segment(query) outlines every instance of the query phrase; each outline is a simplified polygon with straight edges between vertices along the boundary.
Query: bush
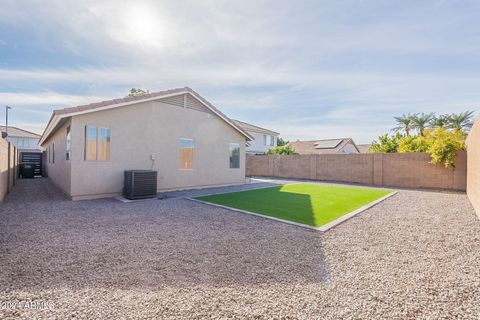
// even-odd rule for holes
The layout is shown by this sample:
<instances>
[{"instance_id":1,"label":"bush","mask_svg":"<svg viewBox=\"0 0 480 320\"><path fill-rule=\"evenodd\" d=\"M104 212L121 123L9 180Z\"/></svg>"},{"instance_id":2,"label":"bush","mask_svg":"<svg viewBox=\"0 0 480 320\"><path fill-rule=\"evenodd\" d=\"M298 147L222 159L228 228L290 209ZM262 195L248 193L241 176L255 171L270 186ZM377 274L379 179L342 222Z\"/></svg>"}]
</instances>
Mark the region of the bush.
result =
<instances>
[{"instance_id":1,"label":"bush","mask_svg":"<svg viewBox=\"0 0 480 320\"><path fill-rule=\"evenodd\" d=\"M285 145L287 146L277 146L268 150L267 153L267 155L291 155L295 154L295 150L289 145Z\"/></svg>"},{"instance_id":2,"label":"bush","mask_svg":"<svg viewBox=\"0 0 480 320\"><path fill-rule=\"evenodd\" d=\"M434 130L426 132L426 139L428 146L428 152L432 158L431 163L437 164L443 162L446 168L454 168L455 164L454 163L456 155L459 150L466 150L465 141L466 135L462 130L457 130L449 131L443 128L439 128Z\"/></svg>"},{"instance_id":3,"label":"bush","mask_svg":"<svg viewBox=\"0 0 480 320\"><path fill-rule=\"evenodd\" d=\"M398 152L399 142L402 137L403 139L403 135L398 132L394 135L390 136L389 134L385 134L381 136L379 136L378 141L373 141L370 146L369 153L393 153Z\"/></svg>"},{"instance_id":4,"label":"bush","mask_svg":"<svg viewBox=\"0 0 480 320\"><path fill-rule=\"evenodd\" d=\"M407 136L399 140L398 152L427 152L428 148L428 143L424 136Z\"/></svg>"},{"instance_id":5,"label":"bush","mask_svg":"<svg viewBox=\"0 0 480 320\"><path fill-rule=\"evenodd\" d=\"M379 137L379 142L373 141L370 149L370 153L380 152L387 153L397 152L401 153L406 152L427 152L431 157L431 163L435 164L442 163L448 168L454 168L456 155L459 150L465 150L465 142L466 134L460 130L448 130L444 128L437 128L435 129L428 129L424 130L424 135L412 136L403 136L398 134L394 136L390 136L386 134Z\"/></svg>"}]
</instances>

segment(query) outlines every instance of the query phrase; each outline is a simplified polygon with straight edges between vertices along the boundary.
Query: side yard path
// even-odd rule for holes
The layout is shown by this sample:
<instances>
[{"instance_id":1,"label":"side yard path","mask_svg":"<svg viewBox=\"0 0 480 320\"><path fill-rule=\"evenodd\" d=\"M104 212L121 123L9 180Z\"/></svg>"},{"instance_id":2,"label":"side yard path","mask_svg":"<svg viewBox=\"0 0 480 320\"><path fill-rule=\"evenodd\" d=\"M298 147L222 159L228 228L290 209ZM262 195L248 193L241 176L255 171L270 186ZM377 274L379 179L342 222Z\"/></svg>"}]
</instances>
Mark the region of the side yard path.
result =
<instances>
[{"instance_id":1,"label":"side yard path","mask_svg":"<svg viewBox=\"0 0 480 320\"><path fill-rule=\"evenodd\" d=\"M437 319L480 319L480 225L465 195L401 190L398 194L323 234L261 218L193 202L184 198L187 193L164 199L125 203L112 199L70 202L47 179L19 180L15 189L0 206L0 302L24 300L49 300L55 306L50 310L0 309L0 319L37 318L119 319L134 318L268 318L278 317L332 319L371 319L380 318L403 319L426 318Z\"/></svg>"}]
</instances>

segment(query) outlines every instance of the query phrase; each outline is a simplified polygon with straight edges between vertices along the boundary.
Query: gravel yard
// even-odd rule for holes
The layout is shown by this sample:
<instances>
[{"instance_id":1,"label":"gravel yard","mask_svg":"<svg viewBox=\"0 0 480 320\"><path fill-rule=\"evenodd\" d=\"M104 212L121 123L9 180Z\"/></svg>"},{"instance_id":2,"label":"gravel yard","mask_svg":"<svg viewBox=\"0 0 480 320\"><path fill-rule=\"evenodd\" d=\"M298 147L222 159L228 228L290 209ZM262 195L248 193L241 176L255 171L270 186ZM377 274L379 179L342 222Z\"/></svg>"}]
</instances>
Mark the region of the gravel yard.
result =
<instances>
[{"instance_id":1,"label":"gravel yard","mask_svg":"<svg viewBox=\"0 0 480 320\"><path fill-rule=\"evenodd\" d=\"M46 179L18 180L18 185L0 206L0 301L4 308L6 302L31 300L52 302L51 309L41 310L3 308L0 312L0 319L34 318L122 319L215 318L385 319L480 319L480 222L464 194L411 191L402 190L396 195L323 234L290 225L193 202L184 198L189 193L177 193L163 200L150 200L128 203L112 199L73 202L68 200Z\"/></svg>"}]
</instances>

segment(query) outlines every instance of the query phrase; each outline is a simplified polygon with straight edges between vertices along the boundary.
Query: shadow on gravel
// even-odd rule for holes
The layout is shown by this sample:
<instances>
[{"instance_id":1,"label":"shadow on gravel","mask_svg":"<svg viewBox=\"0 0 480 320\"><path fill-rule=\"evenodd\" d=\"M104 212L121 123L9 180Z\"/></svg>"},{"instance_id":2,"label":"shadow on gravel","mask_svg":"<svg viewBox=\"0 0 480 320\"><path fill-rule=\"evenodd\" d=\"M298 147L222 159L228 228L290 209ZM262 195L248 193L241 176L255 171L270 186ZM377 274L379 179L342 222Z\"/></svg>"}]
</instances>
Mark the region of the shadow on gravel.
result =
<instances>
[{"instance_id":1,"label":"shadow on gravel","mask_svg":"<svg viewBox=\"0 0 480 320\"><path fill-rule=\"evenodd\" d=\"M113 199L72 202L68 200L46 179L21 181L0 208L0 290L23 290L65 287L74 288L92 288L103 287L127 289L174 287L189 287L199 285L208 285L218 287L237 285L254 285L284 283L319 283L328 281L329 275L324 261L320 234L306 229L205 205L180 198L123 203ZM27 204L25 197L26 192L36 194Z\"/></svg>"}]
</instances>

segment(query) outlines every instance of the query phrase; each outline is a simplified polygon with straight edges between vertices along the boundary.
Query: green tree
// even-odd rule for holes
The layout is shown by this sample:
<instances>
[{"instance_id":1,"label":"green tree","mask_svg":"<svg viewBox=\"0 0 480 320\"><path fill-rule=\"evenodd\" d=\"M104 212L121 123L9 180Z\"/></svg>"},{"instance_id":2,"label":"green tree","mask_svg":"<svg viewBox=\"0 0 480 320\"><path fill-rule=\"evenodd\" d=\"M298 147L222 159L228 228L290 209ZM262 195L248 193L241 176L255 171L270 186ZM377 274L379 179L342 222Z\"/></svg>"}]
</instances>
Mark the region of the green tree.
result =
<instances>
[{"instance_id":1,"label":"green tree","mask_svg":"<svg viewBox=\"0 0 480 320\"><path fill-rule=\"evenodd\" d=\"M272 148L268 150L266 154L269 155L291 155L295 154L295 150L289 145L285 145L287 146L277 146Z\"/></svg>"},{"instance_id":2,"label":"green tree","mask_svg":"<svg viewBox=\"0 0 480 320\"><path fill-rule=\"evenodd\" d=\"M465 150L465 142L466 134L461 130L457 130L449 131L443 128L438 128L427 133L425 138L428 145L427 153L429 153L432 159L431 162L435 164L443 162L446 168L454 168L455 164L454 162L458 151L461 150Z\"/></svg>"},{"instance_id":3,"label":"green tree","mask_svg":"<svg viewBox=\"0 0 480 320\"><path fill-rule=\"evenodd\" d=\"M127 97L133 97L142 96L149 93L148 90L146 91L142 89L138 88L132 88L129 93Z\"/></svg>"},{"instance_id":4,"label":"green tree","mask_svg":"<svg viewBox=\"0 0 480 320\"><path fill-rule=\"evenodd\" d=\"M467 111L457 114L451 114L447 116L448 125L447 127L451 129L453 129L457 131L467 130L471 127L473 123L472 121L474 113L473 111Z\"/></svg>"},{"instance_id":5,"label":"green tree","mask_svg":"<svg viewBox=\"0 0 480 320\"><path fill-rule=\"evenodd\" d=\"M444 115L439 115L441 116L435 116L431 119L430 123L430 127L433 128L447 128L449 123L448 116Z\"/></svg>"},{"instance_id":6,"label":"green tree","mask_svg":"<svg viewBox=\"0 0 480 320\"><path fill-rule=\"evenodd\" d=\"M394 153L398 151L399 143L400 139L404 137L403 136L400 132L397 132L397 133L393 135L385 134L378 137L378 141L374 140L371 144L369 151L369 153Z\"/></svg>"},{"instance_id":7,"label":"green tree","mask_svg":"<svg viewBox=\"0 0 480 320\"><path fill-rule=\"evenodd\" d=\"M288 144L290 142L283 139L280 137L278 137L277 140L277 146L284 146Z\"/></svg>"},{"instance_id":8,"label":"green tree","mask_svg":"<svg viewBox=\"0 0 480 320\"><path fill-rule=\"evenodd\" d=\"M427 152L428 148L428 144L427 141L424 136L407 136L400 139L399 142L398 152L400 153L407 152Z\"/></svg>"},{"instance_id":9,"label":"green tree","mask_svg":"<svg viewBox=\"0 0 480 320\"><path fill-rule=\"evenodd\" d=\"M419 114L414 114L411 118L412 124L412 128L417 129L419 133L422 137L424 135L424 131L428 128L430 123L434 117L434 113L423 113Z\"/></svg>"},{"instance_id":10,"label":"green tree","mask_svg":"<svg viewBox=\"0 0 480 320\"><path fill-rule=\"evenodd\" d=\"M395 120L397 125L393 130L397 132L404 131L408 137L410 134L410 132L413 128L413 117L414 116L409 113L408 115L403 114L402 116L398 117L394 117Z\"/></svg>"}]
</instances>

